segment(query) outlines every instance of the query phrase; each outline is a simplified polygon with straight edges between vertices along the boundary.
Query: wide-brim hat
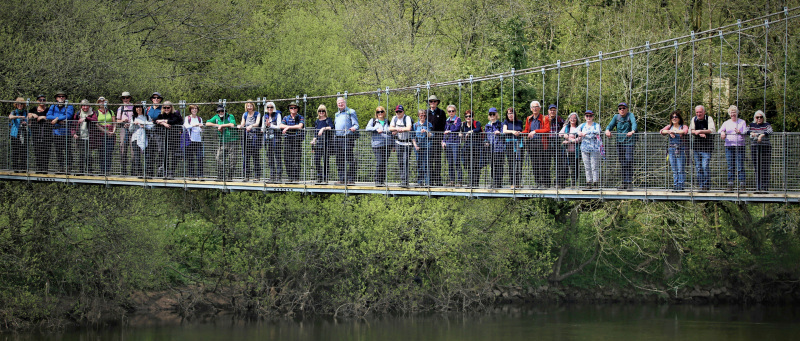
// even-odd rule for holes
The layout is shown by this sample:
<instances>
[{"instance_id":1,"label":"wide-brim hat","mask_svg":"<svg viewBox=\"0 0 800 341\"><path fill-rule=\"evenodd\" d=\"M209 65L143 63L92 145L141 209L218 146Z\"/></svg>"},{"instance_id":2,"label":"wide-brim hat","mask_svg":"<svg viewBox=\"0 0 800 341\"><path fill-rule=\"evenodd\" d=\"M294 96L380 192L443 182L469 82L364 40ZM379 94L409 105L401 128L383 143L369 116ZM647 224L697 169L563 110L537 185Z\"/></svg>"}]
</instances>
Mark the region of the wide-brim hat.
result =
<instances>
[{"instance_id":1,"label":"wide-brim hat","mask_svg":"<svg viewBox=\"0 0 800 341\"><path fill-rule=\"evenodd\" d=\"M60 91L56 91L55 94L56 97L61 96L59 95L67 96L66 92L59 90Z\"/></svg>"},{"instance_id":2,"label":"wide-brim hat","mask_svg":"<svg viewBox=\"0 0 800 341\"><path fill-rule=\"evenodd\" d=\"M79 104L82 105L87 105L92 104L86 99L82 99Z\"/></svg>"},{"instance_id":3,"label":"wide-brim hat","mask_svg":"<svg viewBox=\"0 0 800 341\"><path fill-rule=\"evenodd\" d=\"M100 103L101 101L106 102L107 102L107 99L105 97L101 96L97 99L96 103Z\"/></svg>"},{"instance_id":4,"label":"wide-brim hat","mask_svg":"<svg viewBox=\"0 0 800 341\"><path fill-rule=\"evenodd\" d=\"M153 92L150 97L151 99L153 98L157 98L155 97L163 99L163 96L158 92Z\"/></svg>"},{"instance_id":5,"label":"wide-brim hat","mask_svg":"<svg viewBox=\"0 0 800 341\"><path fill-rule=\"evenodd\" d=\"M126 92L121 92L123 93L119 96L122 98L123 97L132 97L130 93L131 92L124 91Z\"/></svg>"},{"instance_id":6,"label":"wide-brim hat","mask_svg":"<svg viewBox=\"0 0 800 341\"><path fill-rule=\"evenodd\" d=\"M430 95L427 100L429 102L435 101L436 102L440 102L440 101L436 95Z\"/></svg>"},{"instance_id":7,"label":"wide-brim hat","mask_svg":"<svg viewBox=\"0 0 800 341\"><path fill-rule=\"evenodd\" d=\"M299 110L299 106L298 102L294 101L293 101L289 103L288 108L294 107L293 106L298 108Z\"/></svg>"}]
</instances>

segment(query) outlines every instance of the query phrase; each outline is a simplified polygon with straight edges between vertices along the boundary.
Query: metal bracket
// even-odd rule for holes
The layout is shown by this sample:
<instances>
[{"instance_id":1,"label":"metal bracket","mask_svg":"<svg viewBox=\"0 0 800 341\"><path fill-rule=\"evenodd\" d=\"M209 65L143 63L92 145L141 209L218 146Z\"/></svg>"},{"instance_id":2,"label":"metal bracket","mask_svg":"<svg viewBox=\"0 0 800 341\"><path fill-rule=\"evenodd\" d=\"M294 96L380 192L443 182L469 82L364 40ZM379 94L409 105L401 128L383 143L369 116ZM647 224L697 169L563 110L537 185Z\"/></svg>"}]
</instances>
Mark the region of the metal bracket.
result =
<instances>
[{"instance_id":1,"label":"metal bracket","mask_svg":"<svg viewBox=\"0 0 800 341\"><path fill-rule=\"evenodd\" d=\"M305 93L303 96L303 100L304 104L307 103L307 96Z\"/></svg>"},{"instance_id":2,"label":"metal bracket","mask_svg":"<svg viewBox=\"0 0 800 341\"><path fill-rule=\"evenodd\" d=\"M470 74L469 79L471 85L473 83L474 79L473 75L471 75Z\"/></svg>"},{"instance_id":3,"label":"metal bracket","mask_svg":"<svg viewBox=\"0 0 800 341\"><path fill-rule=\"evenodd\" d=\"M646 50L648 50L649 52L650 48L650 42L648 41L647 40L645 44Z\"/></svg>"},{"instance_id":4,"label":"metal bracket","mask_svg":"<svg viewBox=\"0 0 800 341\"><path fill-rule=\"evenodd\" d=\"M598 56L599 60L602 60L603 52L601 51L599 51Z\"/></svg>"},{"instance_id":5,"label":"metal bracket","mask_svg":"<svg viewBox=\"0 0 800 341\"><path fill-rule=\"evenodd\" d=\"M427 81L426 84L426 89L429 90L430 88L430 81Z\"/></svg>"}]
</instances>

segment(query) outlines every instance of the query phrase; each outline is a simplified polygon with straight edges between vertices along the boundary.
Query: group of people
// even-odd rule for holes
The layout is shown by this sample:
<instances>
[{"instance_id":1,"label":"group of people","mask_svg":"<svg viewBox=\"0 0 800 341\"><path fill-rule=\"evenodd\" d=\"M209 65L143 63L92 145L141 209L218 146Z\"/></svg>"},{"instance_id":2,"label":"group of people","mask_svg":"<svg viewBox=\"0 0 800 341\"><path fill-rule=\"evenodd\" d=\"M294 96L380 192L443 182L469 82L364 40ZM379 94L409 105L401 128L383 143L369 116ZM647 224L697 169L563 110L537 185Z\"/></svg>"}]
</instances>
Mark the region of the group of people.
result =
<instances>
[{"instance_id":1,"label":"group of people","mask_svg":"<svg viewBox=\"0 0 800 341\"><path fill-rule=\"evenodd\" d=\"M94 104L83 99L76 108L66 102L66 92L55 93L55 104L47 106L44 94L37 97L38 104L26 111L23 98L17 99L10 114L11 168L18 171L32 169L38 172L74 172L78 174L109 173L116 150L121 164L120 175L173 178L181 160L185 166L184 177L202 179L204 175L203 128L210 127L217 130L219 141L215 150L217 178L226 180L235 177L273 182L296 182L301 181L303 146L308 130L317 184L327 184L332 178L328 158L335 157L339 185L355 184L358 167L356 144L362 131L357 115L342 96L336 99L336 114L329 115L326 105L318 106L315 124L307 126L296 101L288 105L289 114L282 114L273 102L264 103L264 115L257 111L257 104L248 100L239 121L220 104L216 109L216 115L204 122L196 105L189 105L186 116L157 92L152 93L149 105L133 104L131 94L123 91L116 113L108 109L106 98L100 96ZM491 165L489 188L503 188L506 174L510 188L520 188L523 183L523 164L528 162L533 176L533 188L563 188L569 182L577 188L581 159L585 170L585 191L600 187L600 165L605 152L603 137L614 137L622 189L630 189L633 183L637 122L627 103L619 103L617 112L604 129L596 122L594 111L585 110L582 121L578 113L570 113L564 121L555 105L549 105L546 115L539 101L530 102L531 114L521 121L513 107L506 108L502 119L494 106L488 110L488 121L482 125L468 109L461 118L455 105L439 108L440 100L433 94L427 100L428 108L418 110L416 123L402 105L396 105L391 119L385 107L379 106L362 130L369 135L376 165L371 173L376 186L386 186L389 157L393 151L397 158L397 173L401 187L409 187L410 157L412 150L416 156L417 186L479 186L482 168ZM717 129L701 104L687 125L679 110L670 113L669 124L659 131L668 138L667 150L675 191L684 191L689 150L694 154L698 191L709 191L709 166L716 132L724 142L728 171L728 190L744 190L746 138L750 139L757 191L769 190L772 129L761 110L756 112L750 125L740 118L738 108L731 106L728 110L729 119ZM448 165L448 182L444 182L442 174L443 153ZM262 174L262 150L269 174ZM28 164L27 155L34 155L35 164ZM241 161L241 173L233 167ZM88 161L94 154L98 162ZM52 160L56 161L56 168L50 168Z\"/></svg>"}]
</instances>

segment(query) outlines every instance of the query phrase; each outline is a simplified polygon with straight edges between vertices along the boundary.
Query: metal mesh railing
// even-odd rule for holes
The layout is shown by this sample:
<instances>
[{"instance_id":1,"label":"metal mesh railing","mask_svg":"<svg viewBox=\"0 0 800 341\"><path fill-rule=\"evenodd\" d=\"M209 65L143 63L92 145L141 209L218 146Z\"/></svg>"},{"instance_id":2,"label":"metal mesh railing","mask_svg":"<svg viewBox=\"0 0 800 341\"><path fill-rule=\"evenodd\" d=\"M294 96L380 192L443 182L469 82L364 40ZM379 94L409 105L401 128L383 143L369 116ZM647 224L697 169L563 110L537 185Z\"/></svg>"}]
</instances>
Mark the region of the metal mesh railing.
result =
<instances>
[{"instance_id":1,"label":"metal mesh railing","mask_svg":"<svg viewBox=\"0 0 800 341\"><path fill-rule=\"evenodd\" d=\"M12 172L66 174L72 176L159 178L189 180L346 185L473 188L562 189L623 189L636 191L681 189L685 191L718 190L777 192L800 190L800 170L793 163L800 158L800 133L773 133L769 145L758 145L747 137L743 146L733 151L716 135L712 136L707 155L707 186L698 172L704 160L693 136L687 136L681 148L670 149L668 138L656 133L637 133L631 145L619 144L614 137L601 136L603 150L599 152L599 182L595 188L586 180L586 161L581 152L581 142L564 144L565 138L556 134L542 134L536 139L483 133L472 136L447 137L438 132L432 133L425 139L413 132L411 138L402 142L392 136L363 131L340 138L331 133L320 136L312 129L265 134L258 130L201 128L195 136L181 126L138 126L127 124L109 124L102 128L94 123L84 126L72 121L57 126L47 122L32 122L19 127L16 136L11 136L9 120L4 117L0 122L0 169ZM679 167L684 169L682 180L673 173ZM629 176L630 188L623 187Z\"/></svg>"}]
</instances>

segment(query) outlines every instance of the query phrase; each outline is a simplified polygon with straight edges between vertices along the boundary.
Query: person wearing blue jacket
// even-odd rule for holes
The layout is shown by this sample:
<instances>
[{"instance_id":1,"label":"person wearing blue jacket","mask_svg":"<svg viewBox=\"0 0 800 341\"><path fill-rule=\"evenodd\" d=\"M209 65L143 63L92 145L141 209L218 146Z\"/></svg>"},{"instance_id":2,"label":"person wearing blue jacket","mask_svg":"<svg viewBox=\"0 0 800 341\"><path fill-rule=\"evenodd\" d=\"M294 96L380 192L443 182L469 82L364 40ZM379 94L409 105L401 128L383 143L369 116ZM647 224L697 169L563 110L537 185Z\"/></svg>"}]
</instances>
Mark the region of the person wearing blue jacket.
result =
<instances>
[{"instance_id":1,"label":"person wearing blue jacket","mask_svg":"<svg viewBox=\"0 0 800 341\"><path fill-rule=\"evenodd\" d=\"M504 155L505 145L503 139L501 138L502 130L502 126L498 119L498 113L496 107L490 107L488 114L488 121L484 128L485 136L486 138L485 145L489 150L491 169L491 175L492 179L490 188L498 188L502 187L503 172L504 164Z\"/></svg>"},{"instance_id":2,"label":"person wearing blue jacket","mask_svg":"<svg viewBox=\"0 0 800 341\"><path fill-rule=\"evenodd\" d=\"M611 137L611 129L616 129L616 142L617 156L620 167L620 171L622 178L622 183L618 189L631 189L633 166L633 157L635 145L635 134L637 130L637 125L635 117L629 110L627 103L623 102L618 104L618 113L612 119L607 126L605 133L606 137Z\"/></svg>"},{"instance_id":3,"label":"person wearing blue jacket","mask_svg":"<svg viewBox=\"0 0 800 341\"><path fill-rule=\"evenodd\" d=\"M53 137L50 141L50 155L49 160L55 158L58 163L57 173L67 173L69 166L69 159L71 155L71 146L69 143L69 133L67 125L74 115L74 108L66 103L67 96L65 92L61 91L56 91L55 98L58 103L50 106L46 116L53 129Z\"/></svg>"},{"instance_id":4,"label":"person wearing blue jacket","mask_svg":"<svg viewBox=\"0 0 800 341\"><path fill-rule=\"evenodd\" d=\"M389 129L390 124L386 117L386 109L379 105L376 109L374 117L367 124L366 131L371 132L371 145L376 158L376 164L374 180L376 186L384 186L386 183L386 173L388 160L392 147L392 141Z\"/></svg>"}]
</instances>

